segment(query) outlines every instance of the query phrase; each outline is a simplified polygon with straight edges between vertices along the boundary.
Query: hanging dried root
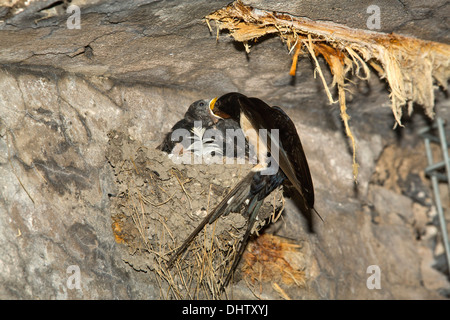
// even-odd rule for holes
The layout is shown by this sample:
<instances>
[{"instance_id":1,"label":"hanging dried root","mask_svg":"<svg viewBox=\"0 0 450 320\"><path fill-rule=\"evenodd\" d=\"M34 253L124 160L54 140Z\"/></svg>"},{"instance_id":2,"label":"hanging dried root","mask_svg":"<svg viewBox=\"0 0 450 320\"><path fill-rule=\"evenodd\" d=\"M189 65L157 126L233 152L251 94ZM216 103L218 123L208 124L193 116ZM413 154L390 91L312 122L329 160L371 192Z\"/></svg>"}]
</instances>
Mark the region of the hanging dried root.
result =
<instances>
[{"instance_id":1,"label":"hanging dried root","mask_svg":"<svg viewBox=\"0 0 450 320\"><path fill-rule=\"evenodd\" d=\"M257 9L243 4L240 0L237 0L229 5L212 13L205 17L206 22L215 21L218 30L228 30L236 41L246 43L268 34L277 34L286 44L291 53L294 50L290 74L295 75L298 56L304 45L316 64L315 72L319 74L330 102L335 103L316 57L321 54L332 71L334 77L332 86L337 85L341 115L347 136L351 142L353 151L353 173L356 179L357 174L356 151L355 141L348 123L350 118L346 111L345 96L345 81L347 73L351 72L362 80L367 80L370 74L369 65L376 70L380 78L386 79L391 91L390 95L392 111L397 125L401 125L403 107L407 106L411 114L413 102L422 106L425 112L430 118L434 118L434 82L446 89L450 73L450 45L393 34L388 34L351 28L330 22L314 21L307 18L297 17L289 14ZM359 74L362 68L364 75Z\"/></svg>"},{"instance_id":2,"label":"hanging dried root","mask_svg":"<svg viewBox=\"0 0 450 320\"><path fill-rule=\"evenodd\" d=\"M316 57L316 55L314 51L314 47L311 40L311 36L309 34L308 36L308 41L304 41L304 44L307 48L315 63L316 67L315 72L317 71L318 72L323 84L326 93L328 98L329 98L330 104L336 103L335 102L329 89L322 71L318 61Z\"/></svg>"},{"instance_id":3,"label":"hanging dried root","mask_svg":"<svg viewBox=\"0 0 450 320\"><path fill-rule=\"evenodd\" d=\"M343 122L346 134L350 141L352 148L353 175L356 182L358 171L358 165L356 161L356 146L355 139L351 131L349 124L350 117L347 113L345 94L344 88L345 86L345 75L348 70L344 69L344 65L348 68L352 67L352 63L349 58L337 50L328 46L322 44L316 45L318 53L314 54L321 54L329 66L333 75L333 81L332 86L337 85L340 108L340 115ZM366 73L368 78L369 73Z\"/></svg>"},{"instance_id":4,"label":"hanging dried root","mask_svg":"<svg viewBox=\"0 0 450 320\"><path fill-rule=\"evenodd\" d=\"M289 73L291 76L295 76L296 72L298 59L298 55L300 54L301 50L301 43L297 43L294 47L295 47L295 51L293 55L291 68Z\"/></svg>"}]
</instances>

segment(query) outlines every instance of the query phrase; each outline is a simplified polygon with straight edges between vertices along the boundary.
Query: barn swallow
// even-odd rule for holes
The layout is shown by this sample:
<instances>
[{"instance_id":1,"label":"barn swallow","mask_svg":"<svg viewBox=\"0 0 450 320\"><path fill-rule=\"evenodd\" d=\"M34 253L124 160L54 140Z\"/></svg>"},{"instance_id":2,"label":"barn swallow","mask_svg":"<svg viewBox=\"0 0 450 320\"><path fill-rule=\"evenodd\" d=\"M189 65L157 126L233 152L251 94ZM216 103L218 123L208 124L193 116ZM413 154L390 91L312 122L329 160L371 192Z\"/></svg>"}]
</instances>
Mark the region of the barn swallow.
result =
<instances>
[{"instance_id":1,"label":"barn swallow","mask_svg":"<svg viewBox=\"0 0 450 320\"><path fill-rule=\"evenodd\" d=\"M208 146L212 146L220 148L220 150L212 148L202 148L205 150L214 150L223 155L234 157L240 156L245 157L249 157L250 153L248 144L238 123L231 119L221 119L213 115L210 110L210 101L202 100L198 100L191 104L185 114L183 119L178 121L165 136L164 141L156 148L169 154L173 152L175 146L180 143L186 150L196 153L196 149L197 145L194 144L194 135L199 133L193 129L198 126L203 130L202 134L208 130L215 130L208 137L212 137L206 141ZM173 134L179 129L184 129L180 131L183 134ZM245 141L244 144L235 143L235 140L240 141ZM227 134L227 130L234 133L235 135Z\"/></svg>"},{"instance_id":2,"label":"barn swallow","mask_svg":"<svg viewBox=\"0 0 450 320\"><path fill-rule=\"evenodd\" d=\"M270 107L260 99L247 97L239 93L229 93L210 101L210 108L214 116L223 119L231 119L239 123L249 142L255 147L259 146L258 159L260 163L253 168L249 174L241 180L207 216L178 249L168 262L169 268L178 256L188 247L190 243L206 224L212 223L218 218L231 212L240 212L240 208L245 207L243 215L248 217L247 229L241 241L234 260L222 285L221 290L227 285L238 264L247 244L259 210L265 198L280 185L288 181L292 184L302 200L301 207L303 211L314 210L314 190L308 164L295 125L285 112L279 107ZM279 169L274 173L268 174L264 171L272 161L276 161ZM267 141L261 141L259 135L260 129L265 129L267 133ZM278 157L274 158L269 155L277 151ZM274 135L273 129L277 129L278 136Z\"/></svg>"},{"instance_id":3,"label":"barn swallow","mask_svg":"<svg viewBox=\"0 0 450 320\"><path fill-rule=\"evenodd\" d=\"M294 124L287 114L280 108L275 106L271 107L261 100L257 98L249 98L242 94L234 92L223 95L215 101L211 101L210 108L213 114L224 119L232 119L238 122L244 133L249 132L252 134L246 136L252 145L261 145L263 151L278 153L277 158L277 163L299 194L305 201L307 206L312 209L314 206L314 191L313 184L307 160L298 133ZM260 167L266 167L268 159L263 152L259 152L261 166L254 169L258 171ZM260 141L259 133L261 129L267 130L267 141ZM277 129L278 137L273 136L274 129ZM270 150L274 145L276 150Z\"/></svg>"}]
</instances>

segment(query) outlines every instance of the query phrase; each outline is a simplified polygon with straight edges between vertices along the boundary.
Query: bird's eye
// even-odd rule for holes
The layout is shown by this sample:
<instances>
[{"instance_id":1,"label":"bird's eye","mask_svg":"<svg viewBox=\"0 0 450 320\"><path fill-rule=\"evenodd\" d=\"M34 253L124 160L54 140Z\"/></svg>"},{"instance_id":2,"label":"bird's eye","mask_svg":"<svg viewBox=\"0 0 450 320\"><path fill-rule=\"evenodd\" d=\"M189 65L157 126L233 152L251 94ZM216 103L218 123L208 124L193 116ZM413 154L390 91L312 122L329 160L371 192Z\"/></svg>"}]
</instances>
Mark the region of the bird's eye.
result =
<instances>
[{"instance_id":1,"label":"bird's eye","mask_svg":"<svg viewBox=\"0 0 450 320\"><path fill-rule=\"evenodd\" d=\"M206 105L205 104L204 102L200 102L200 106L202 107Z\"/></svg>"}]
</instances>

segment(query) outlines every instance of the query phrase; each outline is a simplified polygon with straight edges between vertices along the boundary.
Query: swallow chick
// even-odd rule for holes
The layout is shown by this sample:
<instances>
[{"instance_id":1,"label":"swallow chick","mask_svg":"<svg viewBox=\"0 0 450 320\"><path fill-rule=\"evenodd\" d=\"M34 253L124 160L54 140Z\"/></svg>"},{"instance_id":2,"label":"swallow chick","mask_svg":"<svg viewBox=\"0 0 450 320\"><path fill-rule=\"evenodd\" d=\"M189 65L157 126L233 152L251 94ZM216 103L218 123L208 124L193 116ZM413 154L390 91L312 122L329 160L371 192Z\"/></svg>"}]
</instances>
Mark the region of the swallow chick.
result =
<instances>
[{"instance_id":1,"label":"swallow chick","mask_svg":"<svg viewBox=\"0 0 450 320\"><path fill-rule=\"evenodd\" d=\"M221 155L231 157L252 158L252 153L240 127L238 123L231 119L222 119L217 117L212 114L209 106L211 101L199 100L191 104L185 114L183 119L178 121L165 136L163 142L156 148L169 154L176 152L174 148L178 145L181 149L181 153L185 151L190 152L198 156L202 156L206 154Z\"/></svg>"},{"instance_id":2,"label":"swallow chick","mask_svg":"<svg viewBox=\"0 0 450 320\"><path fill-rule=\"evenodd\" d=\"M183 119L179 120L165 136L164 141L156 148L162 151L170 154L175 146L183 141L190 141L192 137L192 132L194 128L196 122L201 122L201 128L207 128L213 125L214 121L209 110L209 102L205 100L199 100L192 103L189 107L185 114ZM173 134L177 129L184 129L185 134L181 136L177 136Z\"/></svg>"}]
</instances>

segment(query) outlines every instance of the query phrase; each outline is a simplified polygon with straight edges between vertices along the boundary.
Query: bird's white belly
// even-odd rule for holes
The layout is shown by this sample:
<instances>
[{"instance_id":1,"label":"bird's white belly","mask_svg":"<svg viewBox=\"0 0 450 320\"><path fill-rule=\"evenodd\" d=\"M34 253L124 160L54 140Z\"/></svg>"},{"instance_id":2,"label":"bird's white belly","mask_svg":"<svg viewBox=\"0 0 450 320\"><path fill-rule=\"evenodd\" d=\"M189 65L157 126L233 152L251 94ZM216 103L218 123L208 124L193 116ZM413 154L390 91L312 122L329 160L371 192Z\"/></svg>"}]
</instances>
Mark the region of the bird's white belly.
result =
<instances>
[{"instance_id":1,"label":"bird's white belly","mask_svg":"<svg viewBox=\"0 0 450 320\"><path fill-rule=\"evenodd\" d=\"M255 147L256 154L259 161L258 165L253 168L252 171L260 171L266 168L268 164L267 153L267 131L265 136L266 140L262 139L261 135L255 130L250 121L245 115L246 114L241 113L240 118L240 126L249 143Z\"/></svg>"}]
</instances>

